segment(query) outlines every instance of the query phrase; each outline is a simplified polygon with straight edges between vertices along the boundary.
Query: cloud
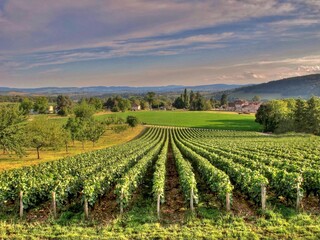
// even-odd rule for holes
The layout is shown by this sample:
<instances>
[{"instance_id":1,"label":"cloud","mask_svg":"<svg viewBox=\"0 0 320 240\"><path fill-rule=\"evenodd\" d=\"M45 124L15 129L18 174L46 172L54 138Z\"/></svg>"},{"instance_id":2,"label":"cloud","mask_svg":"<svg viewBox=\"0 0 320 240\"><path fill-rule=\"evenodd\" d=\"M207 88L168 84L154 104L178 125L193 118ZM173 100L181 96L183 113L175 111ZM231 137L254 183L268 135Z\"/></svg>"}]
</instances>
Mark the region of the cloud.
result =
<instances>
[{"instance_id":1,"label":"cloud","mask_svg":"<svg viewBox=\"0 0 320 240\"><path fill-rule=\"evenodd\" d=\"M200 29L259 17L281 15L292 11L296 8L291 3L280 3L275 0L262 1L252 0L241 1L235 0L225 0L179 1L164 0L160 2L153 0L124 0L120 1L68 0L49 1L44 5L42 0L11 0L4 6L3 15L0 19L0 41L4 42L6 46L0 50L22 51L34 50L38 48L63 47L85 44L93 44L104 41L114 41L120 39L141 38L172 34L190 30Z\"/></svg>"},{"instance_id":2,"label":"cloud","mask_svg":"<svg viewBox=\"0 0 320 240\"><path fill-rule=\"evenodd\" d=\"M181 38L163 40L143 39L133 39L126 41L118 41L99 43L94 45L90 48L73 49L67 50L48 52L37 52L30 54L21 55L17 56L13 55L6 62L2 64L3 68L7 67L12 69L25 70L42 66L53 65L57 65L75 62L94 60L110 59L111 58L133 56L162 56L175 55L184 52L225 47L220 43L234 38L234 34L230 32L226 33L217 34L195 35Z\"/></svg>"}]
</instances>

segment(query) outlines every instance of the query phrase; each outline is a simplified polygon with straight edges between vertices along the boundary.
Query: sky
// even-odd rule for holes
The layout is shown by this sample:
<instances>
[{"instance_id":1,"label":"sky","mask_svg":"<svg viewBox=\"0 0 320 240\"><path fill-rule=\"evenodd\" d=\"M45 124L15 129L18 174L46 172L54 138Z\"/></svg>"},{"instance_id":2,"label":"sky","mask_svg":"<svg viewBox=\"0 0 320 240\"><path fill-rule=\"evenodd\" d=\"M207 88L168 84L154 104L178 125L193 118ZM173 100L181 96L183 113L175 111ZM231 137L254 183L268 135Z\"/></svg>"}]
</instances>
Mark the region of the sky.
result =
<instances>
[{"instance_id":1,"label":"sky","mask_svg":"<svg viewBox=\"0 0 320 240\"><path fill-rule=\"evenodd\" d=\"M201 85L221 83L230 84L255 84L295 76L320 73L320 0L100 0L0 0L0 86L25 88L30 87L105 86L134 86Z\"/></svg>"}]
</instances>

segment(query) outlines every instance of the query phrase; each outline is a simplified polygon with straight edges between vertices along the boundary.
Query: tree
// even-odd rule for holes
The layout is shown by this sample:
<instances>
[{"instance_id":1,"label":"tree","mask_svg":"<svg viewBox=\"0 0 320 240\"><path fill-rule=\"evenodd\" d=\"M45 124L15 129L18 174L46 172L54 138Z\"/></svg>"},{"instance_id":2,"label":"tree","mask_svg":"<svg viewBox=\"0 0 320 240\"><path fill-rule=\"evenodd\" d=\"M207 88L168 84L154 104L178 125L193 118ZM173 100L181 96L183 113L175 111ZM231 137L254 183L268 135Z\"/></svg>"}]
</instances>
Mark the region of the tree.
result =
<instances>
[{"instance_id":1,"label":"tree","mask_svg":"<svg viewBox=\"0 0 320 240\"><path fill-rule=\"evenodd\" d=\"M86 139L92 142L94 148L95 144L105 132L105 124L102 122L95 120L90 120L86 125L85 131L86 133Z\"/></svg>"},{"instance_id":2,"label":"tree","mask_svg":"<svg viewBox=\"0 0 320 240\"><path fill-rule=\"evenodd\" d=\"M261 101L261 97L257 95L255 95L252 99L253 102L260 102Z\"/></svg>"},{"instance_id":3,"label":"tree","mask_svg":"<svg viewBox=\"0 0 320 240\"><path fill-rule=\"evenodd\" d=\"M66 116L72 112L72 100L67 96L59 95L57 98L57 114L62 116Z\"/></svg>"},{"instance_id":4,"label":"tree","mask_svg":"<svg viewBox=\"0 0 320 240\"><path fill-rule=\"evenodd\" d=\"M120 111L125 112L127 110L131 108L131 102L127 99L125 99L121 98L118 102L118 107Z\"/></svg>"},{"instance_id":5,"label":"tree","mask_svg":"<svg viewBox=\"0 0 320 240\"><path fill-rule=\"evenodd\" d=\"M79 126L78 127L79 123L79 119L77 119L74 117L70 117L67 122L65 126L63 127L70 132L70 137L73 143L74 146L74 143L77 138Z\"/></svg>"},{"instance_id":6,"label":"tree","mask_svg":"<svg viewBox=\"0 0 320 240\"><path fill-rule=\"evenodd\" d=\"M35 102L34 105L34 110L37 112L41 114L43 114L47 113L49 105L48 104L48 99L45 97L38 97Z\"/></svg>"},{"instance_id":7,"label":"tree","mask_svg":"<svg viewBox=\"0 0 320 240\"><path fill-rule=\"evenodd\" d=\"M186 88L184 91L183 97L184 107L184 108L188 109L190 105L188 93Z\"/></svg>"},{"instance_id":8,"label":"tree","mask_svg":"<svg viewBox=\"0 0 320 240\"><path fill-rule=\"evenodd\" d=\"M108 98L106 102L104 103L104 107L105 107L110 110L114 107L114 102L112 98Z\"/></svg>"},{"instance_id":9,"label":"tree","mask_svg":"<svg viewBox=\"0 0 320 240\"><path fill-rule=\"evenodd\" d=\"M36 118L27 125L28 141L29 145L32 147L36 148L37 154L37 158L40 159L40 149L48 147L57 148L63 145L64 143L64 133L62 128L58 122L51 120L50 120L45 116L41 116Z\"/></svg>"},{"instance_id":10,"label":"tree","mask_svg":"<svg viewBox=\"0 0 320 240\"><path fill-rule=\"evenodd\" d=\"M228 95L225 93L223 93L221 97L221 98L220 102L221 106L224 106L228 104Z\"/></svg>"},{"instance_id":11,"label":"tree","mask_svg":"<svg viewBox=\"0 0 320 240\"><path fill-rule=\"evenodd\" d=\"M194 101L195 101L196 96L195 95L193 91L191 89L190 93L189 102L189 106L190 110L194 110L192 106Z\"/></svg>"},{"instance_id":12,"label":"tree","mask_svg":"<svg viewBox=\"0 0 320 240\"><path fill-rule=\"evenodd\" d=\"M77 105L74 109L74 111L76 118L78 118L82 120L87 120L93 118L93 114L95 113L95 108L91 105L89 105L86 101L82 101L81 103Z\"/></svg>"},{"instance_id":13,"label":"tree","mask_svg":"<svg viewBox=\"0 0 320 240\"><path fill-rule=\"evenodd\" d=\"M18 106L14 105L2 105L0 108L0 144L4 154L11 151L15 153L20 156L24 155L24 150L23 148L25 136L24 137L24 133L25 124L24 126L25 118L23 113Z\"/></svg>"},{"instance_id":14,"label":"tree","mask_svg":"<svg viewBox=\"0 0 320 240\"><path fill-rule=\"evenodd\" d=\"M101 99L96 97L91 97L90 99L89 97L88 104L92 105L95 109L97 111L101 111L103 107L103 103Z\"/></svg>"},{"instance_id":15,"label":"tree","mask_svg":"<svg viewBox=\"0 0 320 240\"><path fill-rule=\"evenodd\" d=\"M148 103L149 103L149 107L151 107L153 104L155 97L156 93L155 95L155 92L148 92L145 98Z\"/></svg>"},{"instance_id":16,"label":"tree","mask_svg":"<svg viewBox=\"0 0 320 240\"><path fill-rule=\"evenodd\" d=\"M179 96L180 97L176 98L172 105L176 108L179 109L183 109L185 106L185 104L182 98Z\"/></svg>"},{"instance_id":17,"label":"tree","mask_svg":"<svg viewBox=\"0 0 320 240\"><path fill-rule=\"evenodd\" d=\"M24 98L21 103L20 102L19 108L23 113L24 115L28 115L32 109L34 104L29 98Z\"/></svg>"},{"instance_id":18,"label":"tree","mask_svg":"<svg viewBox=\"0 0 320 240\"><path fill-rule=\"evenodd\" d=\"M132 128L137 126L139 123L139 121L137 117L133 116L128 116L126 121L131 128L132 126Z\"/></svg>"},{"instance_id":19,"label":"tree","mask_svg":"<svg viewBox=\"0 0 320 240\"><path fill-rule=\"evenodd\" d=\"M294 112L294 117L295 131L300 132L307 132L307 121L308 123L306 116L307 116L307 112L306 109L307 105L306 101L301 99L297 99L296 102L296 108Z\"/></svg>"},{"instance_id":20,"label":"tree","mask_svg":"<svg viewBox=\"0 0 320 240\"><path fill-rule=\"evenodd\" d=\"M320 135L320 98L313 96L307 102L306 114L307 126L307 131L310 133L317 134L315 135Z\"/></svg>"},{"instance_id":21,"label":"tree","mask_svg":"<svg viewBox=\"0 0 320 240\"><path fill-rule=\"evenodd\" d=\"M149 103L147 101L143 100L141 101L140 102L141 108L142 110L146 110L150 108Z\"/></svg>"}]
</instances>

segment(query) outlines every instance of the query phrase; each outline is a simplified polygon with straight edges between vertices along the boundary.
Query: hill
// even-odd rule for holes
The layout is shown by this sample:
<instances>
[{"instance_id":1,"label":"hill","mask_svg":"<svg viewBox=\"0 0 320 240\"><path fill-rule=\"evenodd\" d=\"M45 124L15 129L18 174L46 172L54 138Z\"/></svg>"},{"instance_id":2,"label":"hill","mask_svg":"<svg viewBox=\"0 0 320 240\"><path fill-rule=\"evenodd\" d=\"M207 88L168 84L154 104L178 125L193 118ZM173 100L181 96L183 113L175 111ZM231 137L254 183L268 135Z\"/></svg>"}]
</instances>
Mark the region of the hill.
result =
<instances>
[{"instance_id":1,"label":"hill","mask_svg":"<svg viewBox=\"0 0 320 240\"><path fill-rule=\"evenodd\" d=\"M110 94L140 94L150 92L162 93L181 92L186 88L195 91L215 92L227 90L237 88L243 86L243 85L214 84L211 85L187 86L180 85L141 87L117 86L103 86L81 87L55 87L33 88L16 88L0 87L0 94L5 95L35 95L39 94L46 95L56 95L60 94L77 95L87 95L96 96Z\"/></svg>"},{"instance_id":2,"label":"hill","mask_svg":"<svg viewBox=\"0 0 320 240\"><path fill-rule=\"evenodd\" d=\"M296 98L300 97L303 98L308 98L313 95L320 96L320 74L314 74L310 75L288 78L284 79L250 86L247 86L228 91L230 98L244 98L251 99L253 96L258 95L262 97L262 99L287 98L293 97Z\"/></svg>"}]
</instances>

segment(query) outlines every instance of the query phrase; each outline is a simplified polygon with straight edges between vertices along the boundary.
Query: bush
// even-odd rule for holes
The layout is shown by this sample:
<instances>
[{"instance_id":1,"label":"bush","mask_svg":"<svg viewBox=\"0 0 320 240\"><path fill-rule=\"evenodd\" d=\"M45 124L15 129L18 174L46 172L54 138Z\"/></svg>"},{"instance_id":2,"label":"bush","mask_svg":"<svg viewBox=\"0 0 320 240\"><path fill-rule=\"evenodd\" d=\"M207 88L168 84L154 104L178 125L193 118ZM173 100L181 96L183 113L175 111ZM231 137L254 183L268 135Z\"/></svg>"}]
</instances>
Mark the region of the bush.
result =
<instances>
[{"instance_id":1,"label":"bush","mask_svg":"<svg viewBox=\"0 0 320 240\"><path fill-rule=\"evenodd\" d=\"M128 116L127 118L127 122L129 126L133 128L134 127L136 127L139 123L139 121L137 117L133 116Z\"/></svg>"}]
</instances>

